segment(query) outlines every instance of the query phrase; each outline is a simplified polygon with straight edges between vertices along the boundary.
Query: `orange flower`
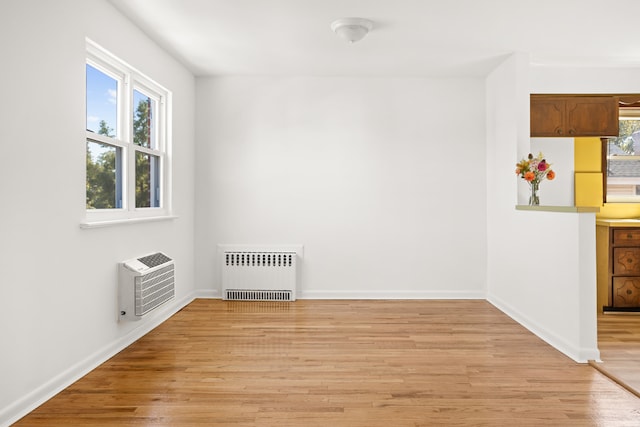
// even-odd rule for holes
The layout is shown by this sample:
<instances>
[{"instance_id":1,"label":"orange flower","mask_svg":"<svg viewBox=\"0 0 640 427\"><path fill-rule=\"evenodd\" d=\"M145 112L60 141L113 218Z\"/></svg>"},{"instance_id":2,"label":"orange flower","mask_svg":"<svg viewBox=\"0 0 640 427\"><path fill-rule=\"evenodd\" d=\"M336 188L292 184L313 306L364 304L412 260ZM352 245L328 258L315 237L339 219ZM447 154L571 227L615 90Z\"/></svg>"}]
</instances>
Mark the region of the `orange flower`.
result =
<instances>
[{"instance_id":1,"label":"orange flower","mask_svg":"<svg viewBox=\"0 0 640 427\"><path fill-rule=\"evenodd\" d=\"M553 180L555 177L555 172L553 170L549 170L547 173L546 178L549 180Z\"/></svg>"},{"instance_id":2,"label":"orange flower","mask_svg":"<svg viewBox=\"0 0 640 427\"><path fill-rule=\"evenodd\" d=\"M515 172L517 176L518 175L522 172L521 171L520 168L516 168Z\"/></svg>"},{"instance_id":3,"label":"orange flower","mask_svg":"<svg viewBox=\"0 0 640 427\"><path fill-rule=\"evenodd\" d=\"M525 173L524 178L527 182L530 182L534 180L535 179L535 175L533 172L529 171Z\"/></svg>"}]
</instances>

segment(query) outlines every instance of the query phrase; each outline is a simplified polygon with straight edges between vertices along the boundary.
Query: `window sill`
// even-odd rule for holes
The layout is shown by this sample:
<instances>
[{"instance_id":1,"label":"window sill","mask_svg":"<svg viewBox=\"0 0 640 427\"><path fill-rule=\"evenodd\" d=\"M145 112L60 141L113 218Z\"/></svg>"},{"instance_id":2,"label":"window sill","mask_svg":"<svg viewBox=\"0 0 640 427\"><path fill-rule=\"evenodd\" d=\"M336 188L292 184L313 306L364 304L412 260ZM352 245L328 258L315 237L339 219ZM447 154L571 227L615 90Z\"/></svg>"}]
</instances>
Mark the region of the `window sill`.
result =
<instances>
[{"instance_id":1,"label":"window sill","mask_svg":"<svg viewBox=\"0 0 640 427\"><path fill-rule=\"evenodd\" d=\"M164 221L169 220L174 220L179 217L172 215L167 216L147 217L135 218L131 218L111 220L93 221L87 221L80 223L80 228L87 229L107 227L121 225L141 223L152 222Z\"/></svg>"},{"instance_id":2,"label":"window sill","mask_svg":"<svg viewBox=\"0 0 640 427\"><path fill-rule=\"evenodd\" d=\"M559 212L572 213L598 213L601 209L598 207L588 207L566 206L538 206L520 205L516 205L516 210L531 211Z\"/></svg>"}]
</instances>

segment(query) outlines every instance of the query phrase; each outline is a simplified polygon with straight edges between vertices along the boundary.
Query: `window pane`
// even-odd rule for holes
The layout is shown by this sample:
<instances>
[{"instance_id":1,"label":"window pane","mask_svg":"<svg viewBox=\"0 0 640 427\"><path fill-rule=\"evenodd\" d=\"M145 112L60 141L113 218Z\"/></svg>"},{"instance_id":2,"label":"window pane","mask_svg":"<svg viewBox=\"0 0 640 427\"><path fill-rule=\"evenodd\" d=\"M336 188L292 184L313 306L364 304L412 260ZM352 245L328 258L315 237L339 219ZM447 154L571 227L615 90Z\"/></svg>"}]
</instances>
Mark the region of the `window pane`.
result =
<instances>
[{"instance_id":1,"label":"window pane","mask_svg":"<svg viewBox=\"0 0 640 427\"><path fill-rule=\"evenodd\" d=\"M133 125L134 143L139 146L156 149L155 136L155 127L154 122L156 107L156 101L148 96L134 89L133 94L133 103L134 107L133 114Z\"/></svg>"},{"instance_id":2,"label":"window pane","mask_svg":"<svg viewBox=\"0 0 640 427\"><path fill-rule=\"evenodd\" d=\"M86 209L105 209L122 208L122 185L121 181L122 171L122 151L120 148L104 144L89 140L87 140L86 169Z\"/></svg>"},{"instance_id":3,"label":"window pane","mask_svg":"<svg viewBox=\"0 0 640 427\"><path fill-rule=\"evenodd\" d=\"M140 152L136 152L136 208L149 207L160 207L160 172L159 174L160 161L160 157Z\"/></svg>"},{"instance_id":4,"label":"window pane","mask_svg":"<svg viewBox=\"0 0 640 427\"><path fill-rule=\"evenodd\" d=\"M99 134L112 137L116 137L117 121L117 105L118 81L88 64L86 66L86 129Z\"/></svg>"},{"instance_id":5,"label":"window pane","mask_svg":"<svg viewBox=\"0 0 640 427\"><path fill-rule=\"evenodd\" d=\"M616 138L609 139L607 161L607 186L606 193L608 202L637 202L640 195L640 119L621 119L619 123L619 136Z\"/></svg>"}]
</instances>

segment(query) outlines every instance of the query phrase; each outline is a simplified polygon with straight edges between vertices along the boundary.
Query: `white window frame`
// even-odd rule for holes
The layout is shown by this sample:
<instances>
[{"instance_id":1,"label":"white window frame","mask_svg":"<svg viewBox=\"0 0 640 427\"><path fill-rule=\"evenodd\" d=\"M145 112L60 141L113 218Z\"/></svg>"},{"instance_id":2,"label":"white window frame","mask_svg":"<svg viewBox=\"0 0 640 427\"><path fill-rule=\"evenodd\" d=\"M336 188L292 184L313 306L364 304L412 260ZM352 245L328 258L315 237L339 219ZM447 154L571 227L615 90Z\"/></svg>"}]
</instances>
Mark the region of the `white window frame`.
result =
<instances>
[{"instance_id":1,"label":"white window frame","mask_svg":"<svg viewBox=\"0 0 640 427\"><path fill-rule=\"evenodd\" d=\"M110 209L87 209L85 204L86 217L81 226L88 227L107 225L114 223L155 219L172 218L171 201L171 145L170 141L171 103L171 92L131 66L116 57L92 41L87 39L87 48L86 63L118 80L116 138L111 138L87 130L83 143L86 148L88 139L122 149L121 181L122 189L122 207ZM160 179L159 207L136 208L135 167L136 155L139 152L159 157ZM156 146L148 148L133 143L133 115L135 107L133 103L133 93L134 89L155 101L156 110L153 116Z\"/></svg>"},{"instance_id":2,"label":"white window frame","mask_svg":"<svg viewBox=\"0 0 640 427\"><path fill-rule=\"evenodd\" d=\"M640 177L611 177L608 175L609 165L609 161L614 159L617 161L636 161L640 160L640 155L619 155L611 156L608 152L610 141L606 140L607 148L606 152L607 156L607 168L605 172L607 174L606 183L604 190L606 203L640 203L640 195L635 194L636 188L640 183ZM640 110L632 107L627 109L620 109L619 116L619 121L628 120L640 121ZM633 194L624 194L616 193L614 188L617 186L623 193L630 190ZM624 190L625 186L629 190Z\"/></svg>"}]
</instances>

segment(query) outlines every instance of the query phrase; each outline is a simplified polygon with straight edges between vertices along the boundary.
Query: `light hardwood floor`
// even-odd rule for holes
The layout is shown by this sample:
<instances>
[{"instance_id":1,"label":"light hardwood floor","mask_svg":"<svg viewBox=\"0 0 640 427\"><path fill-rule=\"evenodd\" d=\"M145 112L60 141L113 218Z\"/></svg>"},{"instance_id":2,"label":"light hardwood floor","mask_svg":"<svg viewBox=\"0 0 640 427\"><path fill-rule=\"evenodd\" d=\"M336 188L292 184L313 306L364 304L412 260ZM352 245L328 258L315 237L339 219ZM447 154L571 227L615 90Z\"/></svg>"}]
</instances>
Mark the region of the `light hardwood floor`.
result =
<instances>
[{"instance_id":1,"label":"light hardwood floor","mask_svg":"<svg viewBox=\"0 0 640 427\"><path fill-rule=\"evenodd\" d=\"M625 387L640 398L640 314L599 314L598 319L598 345L601 355L602 363L592 363L592 365Z\"/></svg>"},{"instance_id":2,"label":"light hardwood floor","mask_svg":"<svg viewBox=\"0 0 640 427\"><path fill-rule=\"evenodd\" d=\"M93 426L328 426L332 427L473 426L640 426L640 400L590 366L578 364L556 351L485 301L333 301L301 300L294 303L252 303L196 300L172 318L18 422L16 426L51 426L70 425Z\"/></svg>"}]
</instances>

